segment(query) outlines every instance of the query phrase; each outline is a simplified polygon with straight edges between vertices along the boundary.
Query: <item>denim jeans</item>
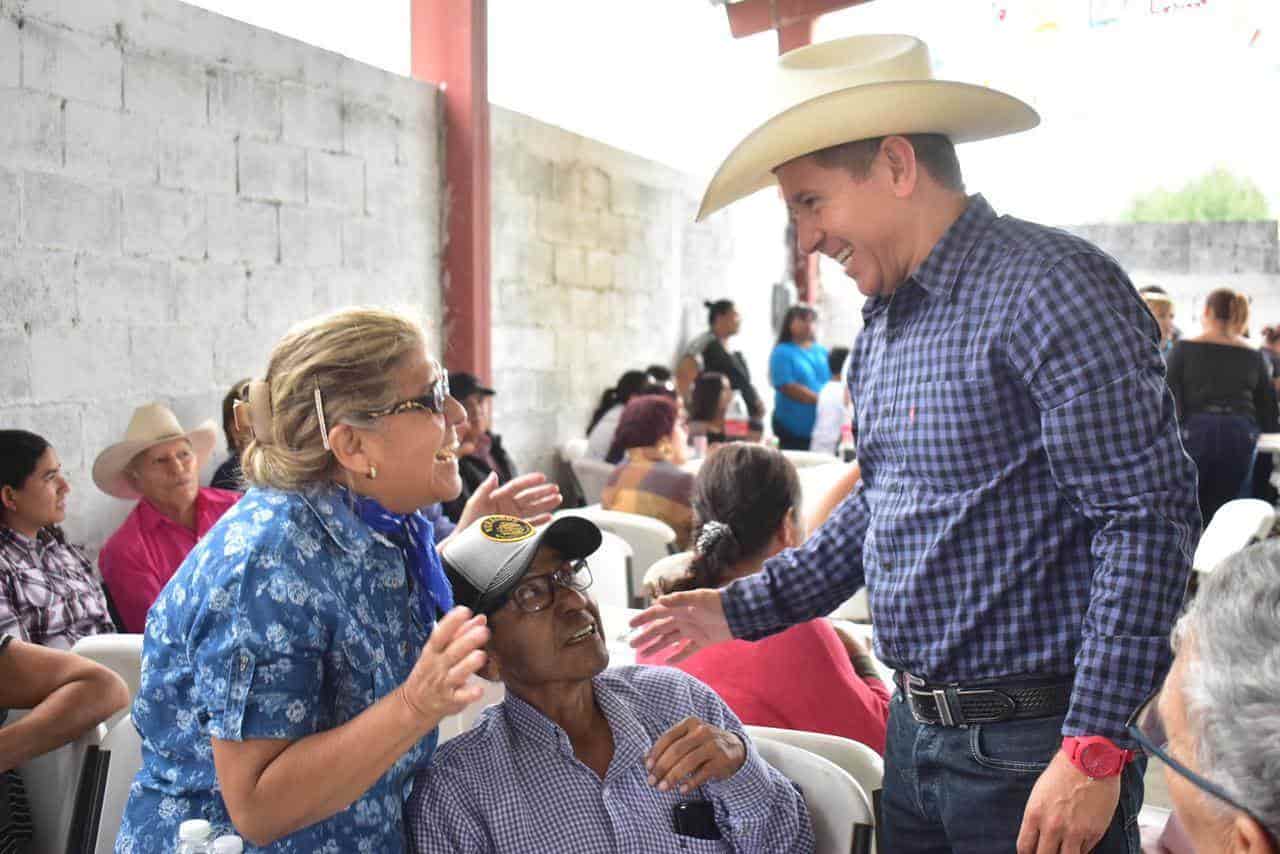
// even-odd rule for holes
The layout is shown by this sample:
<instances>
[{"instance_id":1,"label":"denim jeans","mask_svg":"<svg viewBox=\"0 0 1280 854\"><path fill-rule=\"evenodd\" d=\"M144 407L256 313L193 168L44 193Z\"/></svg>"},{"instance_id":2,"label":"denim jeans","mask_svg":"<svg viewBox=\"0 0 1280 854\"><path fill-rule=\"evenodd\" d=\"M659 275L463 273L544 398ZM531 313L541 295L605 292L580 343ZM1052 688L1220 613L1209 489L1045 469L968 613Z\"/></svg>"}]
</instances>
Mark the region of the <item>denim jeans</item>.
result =
<instances>
[{"instance_id":1,"label":"denim jeans","mask_svg":"<svg viewBox=\"0 0 1280 854\"><path fill-rule=\"evenodd\" d=\"M1015 851L1024 809L1036 781L1061 745L1063 716L951 728L917 723L899 691L891 701L885 756L885 776L881 802L880 851L886 854L941 854L958 851L967 854L997 854ZM1137 818L1142 802L1145 759L1138 759L1125 769L1118 809L1104 837L1094 851L1103 854L1138 854L1140 846Z\"/></svg>"}]
</instances>

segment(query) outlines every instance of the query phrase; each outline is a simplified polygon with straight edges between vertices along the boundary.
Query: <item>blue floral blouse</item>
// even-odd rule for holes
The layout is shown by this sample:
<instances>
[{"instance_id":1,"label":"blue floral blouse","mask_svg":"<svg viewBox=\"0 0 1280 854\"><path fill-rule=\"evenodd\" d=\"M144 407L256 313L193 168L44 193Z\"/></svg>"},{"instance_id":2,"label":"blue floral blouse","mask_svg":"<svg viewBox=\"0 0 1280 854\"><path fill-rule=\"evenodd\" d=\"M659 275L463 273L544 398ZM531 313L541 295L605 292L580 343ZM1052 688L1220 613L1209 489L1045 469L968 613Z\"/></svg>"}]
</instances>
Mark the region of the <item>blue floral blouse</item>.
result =
<instances>
[{"instance_id":1,"label":"blue floral blouse","mask_svg":"<svg viewBox=\"0 0 1280 854\"><path fill-rule=\"evenodd\" d=\"M210 740L297 739L344 724L406 680L430 632L414 607L401 550L360 521L336 487L307 495L252 488L198 543L160 595L147 617L140 689L131 711L142 740L142 768L133 782L115 854L169 854L176 844L178 824L189 818L206 818L217 831L229 831L232 825L218 787ZM364 796L342 812L260 849L246 844L246 851L295 852L403 852L402 810L416 770L428 762L438 737L434 731L405 754Z\"/></svg>"}]
</instances>

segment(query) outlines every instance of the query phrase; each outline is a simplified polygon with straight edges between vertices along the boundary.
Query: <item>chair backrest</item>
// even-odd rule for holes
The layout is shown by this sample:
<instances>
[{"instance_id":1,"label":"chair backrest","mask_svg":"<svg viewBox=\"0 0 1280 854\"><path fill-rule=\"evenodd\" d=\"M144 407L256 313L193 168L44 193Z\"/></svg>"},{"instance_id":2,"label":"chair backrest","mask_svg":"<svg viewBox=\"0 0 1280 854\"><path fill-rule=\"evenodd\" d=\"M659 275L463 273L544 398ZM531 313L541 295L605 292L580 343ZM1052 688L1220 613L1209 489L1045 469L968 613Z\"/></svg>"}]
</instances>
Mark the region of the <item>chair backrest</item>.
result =
<instances>
[{"instance_id":1,"label":"chair backrest","mask_svg":"<svg viewBox=\"0 0 1280 854\"><path fill-rule=\"evenodd\" d=\"M753 741L763 759L797 785L807 805L816 840L815 851L819 854L865 854L870 851L874 821L870 799L853 777L831 761L805 749L779 741L763 738Z\"/></svg>"},{"instance_id":2,"label":"chair backrest","mask_svg":"<svg viewBox=\"0 0 1280 854\"><path fill-rule=\"evenodd\" d=\"M835 455L809 451L793 450L783 450L783 454L797 469L835 463L839 463L839 459Z\"/></svg>"},{"instance_id":3,"label":"chair backrest","mask_svg":"<svg viewBox=\"0 0 1280 854\"><path fill-rule=\"evenodd\" d=\"M608 530L602 530L602 542L600 547L588 560L593 579L591 594L601 604L619 608L629 608L632 597L631 577L634 558L632 546L624 539Z\"/></svg>"},{"instance_id":4,"label":"chair backrest","mask_svg":"<svg viewBox=\"0 0 1280 854\"><path fill-rule=\"evenodd\" d=\"M662 595L664 584L687 574L689 564L694 556L694 552L686 551L666 556L655 562L645 572L642 586L644 595L652 600Z\"/></svg>"},{"instance_id":5,"label":"chair backrest","mask_svg":"<svg viewBox=\"0 0 1280 854\"><path fill-rule=\"evenodd\" d=\"M71 651L106 667L121 677L127 686L131 703L140 687L143 634L103 634L84 637L73 646ZM119 723L128 712L121 710L104 722L109 730Z\"/></svg>"},{"instance_id":6,"label":"chair backrest","mask_svg":"<svg viewBox=\"0 0 1280 854\"><path fill-rule=\"evenodd\" d=\"M590 504L598 504L615 466L606 462L585 457L570 461L570 467L586 502Z\"/></svg>"},{"instance_id":7,"label":"chair backrest","mask_svg":"<svg viewBox=\"0 0 1280 854\"><path fill-rule=\"evenodd\" d=\"M505 686L500 682L495 683L477 677L473 677L483 686L483 694L479 699L470 704L457 714L445 718L439 725L439 743L443 743L474 726L480 715L486 707L502 702L505 696Z\"/></svg>"},{"instance_id":8,"label":"chair backrest","mask_svg":"<svg viewBox=\"0 0 1280 854\"><path fill-rule=\"evenodd\" d=\"M126 716L109 729L102 742L102 749L108 753L109 761L100 817L96 831L96 841L94 849L97 854L109 854L113 851L132 783L142 764L140 736L130 716Z\"/></svg>"},{"instance_id":9,"label":"chair backrest","mask_svg":"<svg viewBox=\"0 0 1280 854\"><path fill-rule=\"evenodd\" d=\"M676 535L673 529L663 521L646 516L619 511L613 511L589 506L564 510L560 514L576 515L588 518L603 530L613 533L625 540L632 547L631 586L632 607L643 607L644 601L642 594L645 572L653 563L671 554L676 542Z\"/></svg>"},{"instance_id":10,"label":"chair backrest","mask_svg":"<svg viewBox=\"0 0 1280 854\"><path fill-rule=\"evenodd\" d=\"M1238 499L1227 502L1214 515L1204 530L1193 559L1193 570L1203 573L1212 572L1222 561L1251 544L1266 537L1275 521L1275 509L1267 502L1256 499Z\"/></svg>"},{"instance_id":11,"label":"chair backrest","mask_svg":"<svg viewBox=\"0 0 1280 854\"><path fill-rule=\"evenodd\" d=\"M37 852L63 852L67 850L76 814L82 774L86 767L94 767L93 754L97 753L107 729L100 724L69 744L34 758L16 769L23 780L30 806L33 834L30 850ZM7 724L11 724L27 714L28 710L9 710Z\"/></svg>"},{"instance_id":12,"label":"chair backrest","mask_svg":"<svg viewBox=\"0 0 1280 854\"><path fill-rule=\"evenodd\" d=\"M832 762L852 776L869 798L882 787L884 771L883 759L869 746L844 737L823 733L759 726L745 726L746 731L757 743L762 740L781 742L810 751ZM866 806L871 807L872 803L869 799Z\"/></svg>"}]
</instances>

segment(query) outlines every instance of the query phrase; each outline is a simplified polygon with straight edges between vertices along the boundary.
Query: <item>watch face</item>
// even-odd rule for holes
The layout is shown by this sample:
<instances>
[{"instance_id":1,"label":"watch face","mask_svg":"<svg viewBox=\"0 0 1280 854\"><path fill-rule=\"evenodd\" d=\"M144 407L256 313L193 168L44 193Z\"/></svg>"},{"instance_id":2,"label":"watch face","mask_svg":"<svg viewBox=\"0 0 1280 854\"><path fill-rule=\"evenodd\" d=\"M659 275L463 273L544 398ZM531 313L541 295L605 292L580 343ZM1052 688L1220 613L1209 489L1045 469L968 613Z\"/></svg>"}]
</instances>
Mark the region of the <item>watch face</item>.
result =
<instances>
[{"instance_id":1,"label":"watch face","mask_svg":"<svg viewBox=\"0 0 1280 854\"><path fill-rule=\"evenodd\" d=\"M1116 772L1116 758L1115 751L1102 744L1094 743L1085 746L1080 753L1080 761L1086 773L1090 776L1096 778L1111 776Z\"/></svg>"}]
</instances>

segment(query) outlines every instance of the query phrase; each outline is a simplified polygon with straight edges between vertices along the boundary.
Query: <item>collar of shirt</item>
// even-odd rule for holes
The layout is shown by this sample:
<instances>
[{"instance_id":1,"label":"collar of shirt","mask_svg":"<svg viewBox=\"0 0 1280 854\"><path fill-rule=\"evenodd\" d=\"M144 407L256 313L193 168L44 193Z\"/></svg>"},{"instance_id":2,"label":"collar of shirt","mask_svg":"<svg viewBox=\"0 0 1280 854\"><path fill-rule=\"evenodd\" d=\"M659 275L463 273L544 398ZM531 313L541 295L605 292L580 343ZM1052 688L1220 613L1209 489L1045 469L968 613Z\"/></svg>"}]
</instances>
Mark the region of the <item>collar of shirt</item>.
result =
<instances>
[{"instance_id":1,"label":"collar of shirt","mask_svg":"<svg viewBox=\"0 0 1280 854\"><path fill-rule=\"evenodd\" d=\"M59 542L53 531L48 528L41 528L34 539L5 525L0 525L0 546L11 545L41 554L51 546Z\"/></svg>"},{"instance_id":2,"label":"collar of shirt","mask_svg":"<svg viewBox=\"0 0 1280 854\"><path fill-rule=\"evenodd\" d=\"M921 265L908 276L899 289L913 282L919 285L931 298L948 300L970 252L988 226L997 219L997 214L980 193L969 197L969 202L965 210L933 247ZM891 295L871 297L863 306L864 322L887 308Z\"/></svg>"},{"instance_id":3,"label":"collar of shirt","mask_svg":"<svg viewBox=\"0 0 1280 854\"><path fill-rule=\"evenodd\" d=\"M592 680L595 699L614 735L614 753L606 776L634 769L643 769L644 757L649 745L648 734L630 707L613 693L606 681L598 676ZM563 729L535 707L508 690L503 703L511 729L519 737L534 745L556 750L570 758L574 755L571 741Z\"/></svg>"},{"instance_id":4,"label":"collar of shirt","mask_svg":"<svg viewBox=\"0 0 1280 854\"><path fill-rule=\"evenodd\" d=\"M314 514L329 537L341 548L354 557L359 557L365 553L377 537L388 545L394 545L378 535L358 516L345 498L341 490L335 487L322 487L301 495L303 501Z\"/></svg>"}]
</instances>

